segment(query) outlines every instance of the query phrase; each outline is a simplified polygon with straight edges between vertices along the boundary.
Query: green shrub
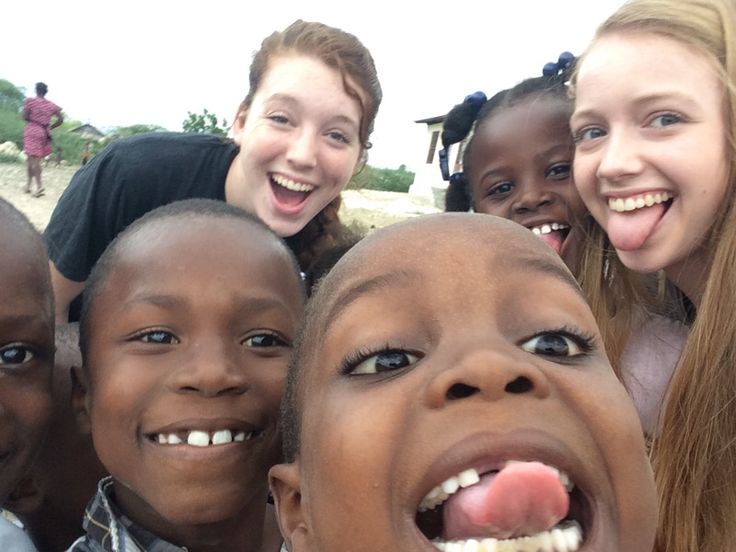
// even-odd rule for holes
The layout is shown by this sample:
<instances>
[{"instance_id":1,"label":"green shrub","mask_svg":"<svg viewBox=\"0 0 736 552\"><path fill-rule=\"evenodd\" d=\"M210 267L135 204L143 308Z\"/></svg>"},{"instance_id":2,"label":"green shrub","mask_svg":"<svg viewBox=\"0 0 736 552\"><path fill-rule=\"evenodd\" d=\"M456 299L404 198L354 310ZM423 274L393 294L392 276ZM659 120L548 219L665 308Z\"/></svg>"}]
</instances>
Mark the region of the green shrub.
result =
<instances>
[{"instance_id":1,"label":"green shrub","mask_svg":"<svg viewBox=\"0 0 736 552\"><path fill-rule=\"evenodd\" d=\"M19 157L3 153L0 153L0 163L23 163L24 161Z\"/></svg>"},{"instance_id":2,"label":"green shrub","mask_svg":"<svg viewBox=\"0 0 736 552\"><path fill-rule=\"evenodd\" d=\"M398 169L377 168L366 165L360 172L353 177L347 188L350 189L368 189L385 191L400 192L406 193L413 182L415 173L407 170L405 165L401 165Z\"/></svg>"}]
</instances>

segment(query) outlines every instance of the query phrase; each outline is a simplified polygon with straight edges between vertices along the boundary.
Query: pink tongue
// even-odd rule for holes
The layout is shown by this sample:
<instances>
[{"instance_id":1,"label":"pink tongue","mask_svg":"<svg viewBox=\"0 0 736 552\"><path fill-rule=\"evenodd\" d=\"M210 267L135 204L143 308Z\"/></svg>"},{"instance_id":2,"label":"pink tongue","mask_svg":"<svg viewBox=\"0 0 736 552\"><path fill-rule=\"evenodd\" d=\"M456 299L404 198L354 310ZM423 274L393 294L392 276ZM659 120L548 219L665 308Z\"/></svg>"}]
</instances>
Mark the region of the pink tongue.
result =
<instances>
[{"instance_id":1,"label":"pink tongue","mask_svg":"<svg viewBox=\"0 0 736 552\"><path fill-rule=\"evenodd\" d=\"M563 232L559 231L553 231L546 234L543 234L539 236L545 242L559 255L561 251L562 245L564 241L564 236Z\"/></svg>"},{"instance_id":2,"label":"pink tongue","mask_svg":"<svg viewBox=\"0 0 736 552\"><path fill-rule=\"evenodd\" d=\"M624 251L629 251L639 249L653 232L654 228L665 212L665 204L655 204L655 205L623 213L610 211L607 231L609 239L615 248Z\"/></svg>"},{"instance_id":3,"label":"pink tongue","mask_svg":"<svg viewBox=\"0 0 736 552\"><path fill-rule=\"evenodd\" d=\"M272 183L272 188L275 198L281 203L288 206L297 206L305 200L309 192L302 192L290 190L277 184Z\"/></svg>"},{"instance_id":4,"label":"pink tongue","mask_svg":"<svg viewBox=\"0 0 736 552\"><path fill-rule=\"evenodd\" d=\"M534 535L550 529L565 517L569 508L569 497L555 470L539 462L521 462L511 464L496 474L485 474L478 484L458 491L444 503L444 531L442 536L446 540L465 540L472 537L486 537L505 538Z\"/></svg>"}]
</instances>

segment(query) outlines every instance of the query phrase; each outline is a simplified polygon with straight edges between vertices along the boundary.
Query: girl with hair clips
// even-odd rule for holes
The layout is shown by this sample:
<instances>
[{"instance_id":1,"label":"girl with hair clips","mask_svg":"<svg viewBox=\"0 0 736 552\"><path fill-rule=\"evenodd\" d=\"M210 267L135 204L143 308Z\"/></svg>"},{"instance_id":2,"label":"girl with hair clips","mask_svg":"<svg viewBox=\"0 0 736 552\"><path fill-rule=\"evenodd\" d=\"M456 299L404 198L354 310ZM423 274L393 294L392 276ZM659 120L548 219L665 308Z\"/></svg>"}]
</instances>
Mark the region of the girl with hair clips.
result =
<instances>
[{"instance_id":1,"label":"girl with hair clips","mask_svg":"<svg viewBox=\"0 0 736 552\"><path fill-rule=\"evenodd\" d=\"M309 273L312 262L324 250L333 246L342 228L338 219L339 194L366 160L369 140L382 95L372 55L354 35L322 23L298 21L266 38L251 62L249 79L250 89L237 111L231 141L208 135L177 133L154 133L115 141L79 171L61 197L44 235L48 246L59 322L77 319L77 313L68 314L70 302L81 293L91 268L106 246L124 227L154 208L177 200L200 197L227 201L259 217L280 236L285 238L299 259L303 272Z\"/></svg>"},{"instance_id":2,"label":"girl with hair clips","mask_svg":"<svg viewBox=\"0 0 736 552\"><path fill-rule=\"evenodd\" d=\"M53 153L53 146L51 131L61 125L63 121L62 111L60 107L45 98L48 91L47 85L41 81L35 84L36 97L26 99L23 106L22 116L27 123L24 128L23 143L23 149L27 156L27 183L24 191L30 195L33 178L36 182L36 191L33 197L42 197L45 192L42 182L42 173L41 160Z\"/></svg>"},{"instance_id":3,"label":"girl with hair clips","mask_svg":"<svg viewBox=\"0 0 736 552\"><path fill-rule=\"evenodd\" d=\"M736 5L733 0L633 0L622 6L601 25L579 65L574 81L575 107L571 122L576 148L574 167L579 192L598 224L597 241L610 247L588 251L595 262L585 265L585 278L602 289L592 306L599 311L637 299L622 288L629 274L662 271L683 307L681 318L690 324L688 339L666 394L659 431L653 443L653 462L660 500L660 523L657 550L661 552L720 552L733 549L736 538L736 368L736 278L733 267L736 254Z\"/></svg>"},{"instance_id":4,"label":"girl with hair clips","mask_svg":"<svg viewBox=\"0 0 736 552\"><path fill-rule=\"evenodd\" d=\"M572 181L571 169L574 149L569 126L572 102L568 95L567 81L575 58L565 51L556 62L546 64L542 76L525 80L511 88L500 92L487 101L482 93L475 93L448 112L442 137L444 146L463 140L474 129L463 151L463 172L452 175L448 190L447 210L451 210L452 198L461 198L455 205L466 211L471 205L475 211L507 218L531 230L560 255L575 276L581 280L581 254L589 225L594 224ZM607 352L616 372L634 399L645 433L655 433L660 400L680 353L687 329L659 314L647 312L644 302L630 305L613 316L603 312L598 321L606 339Z\"/></svg>"}]
</instances>

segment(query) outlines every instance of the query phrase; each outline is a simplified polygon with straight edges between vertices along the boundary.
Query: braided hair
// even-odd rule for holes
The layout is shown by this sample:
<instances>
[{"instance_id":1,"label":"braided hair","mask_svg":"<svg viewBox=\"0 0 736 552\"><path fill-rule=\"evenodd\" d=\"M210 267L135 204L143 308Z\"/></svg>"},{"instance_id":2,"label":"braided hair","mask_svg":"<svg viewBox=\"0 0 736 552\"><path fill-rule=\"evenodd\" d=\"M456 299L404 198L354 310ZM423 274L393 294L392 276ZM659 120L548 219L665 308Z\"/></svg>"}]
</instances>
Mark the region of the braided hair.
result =
<instances>
[{"instance_id":1,"label":"braided hair","mask_svg":"<svg viewBox=\"0 0 736 552\"><path fill-rule=\"evenodd\" d=\"M443 149L440 153L440 164L445 180L449 180L445 198L445 211L468 211L472 206L472 199L467 178L464 171L450 175L447 169L447 159L450 146L465 139L473 128L477 128L481 124L499 109L510 107L532 95L548 94L569 101L567 84L574 68L575 56L569 52L562 52L556 62L545 63L542 76L527 79L508 89L500 91L489 99L480 91L465 97L463 102L453 107L445 117L442 135ZM464 150L462 163L466 172L471 162L469 153L473 139L472 135Z\"/></svg>"}]
</instances>

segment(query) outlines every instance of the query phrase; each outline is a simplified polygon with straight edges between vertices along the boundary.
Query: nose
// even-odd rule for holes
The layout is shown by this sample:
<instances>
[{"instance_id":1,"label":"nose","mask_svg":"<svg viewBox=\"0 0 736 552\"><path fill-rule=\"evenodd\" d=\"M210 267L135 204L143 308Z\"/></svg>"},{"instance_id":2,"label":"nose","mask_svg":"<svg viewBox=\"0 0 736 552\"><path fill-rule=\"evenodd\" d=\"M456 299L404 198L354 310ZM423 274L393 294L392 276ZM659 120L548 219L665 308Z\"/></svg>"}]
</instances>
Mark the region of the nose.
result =
<instances>
[{"instance_id":1,"label":"nose","mask_svg":"<svg viewBox=\"0 0 736 552\"><path fill-rule=\"evenodd\" d=\"M316 166L317 160L318 137L316 132L307 127L299 127L290 134L288 147L286 157L288 162L296 168L312 168Z\"/></svg>"},{"instance_id":2,"label":"nose","mask_svg":"<svg viewBox=\"0 0 736 552\"><path fill-rule=\"evenodd\" d=\"M598 179L613 182L617 182L640 173L643 166L640 147L633 136L625 135L620 132L610 131L601 149L601 156L596 173Z\"/></svg>"},{"instance_id":3,"label":"nose","mask_svg":"<svg viewBox=\"0 0 736 552\"><path fill-rule=\"evenodd\" d=\"M544 207L552 205L555 200L555 194L549 190L545 184L541 182L530 182L530 183L522 185L522 189L518 192L515 200L512 205L514 214L525 214L530 212L534 212Z\"/></svg>"},{"instance_id":4,"label":"nose","mask_svg":"<svg viewBox=\"0 0 736 552\"><path fill-rule=\"evenodd\" d=\"M525 396L542 399L550 395L550 384L544 373L528 359L524 359L524 354L514 355L497 349L486 348L465 353L454 363L434 376L427 387L426 402L430 408L443 408L453 402L476 398L489 401L497 401L514 396Z\"/></svg>"},{"instance_id":5,"label":"nose","mask_svg":"<svg viewBox=\"0 0 736 552\"><path fill-rule=\"evenodd\" d=\"M245 393L249 387L247 371L241 351L237 344L222 343L214 338L208 342L193 343L187 352L187 358L175 370L170 379L170 388L175 392L202 396L209 398L227 395L235 395Z\"/></svg>"}]
</instances>

